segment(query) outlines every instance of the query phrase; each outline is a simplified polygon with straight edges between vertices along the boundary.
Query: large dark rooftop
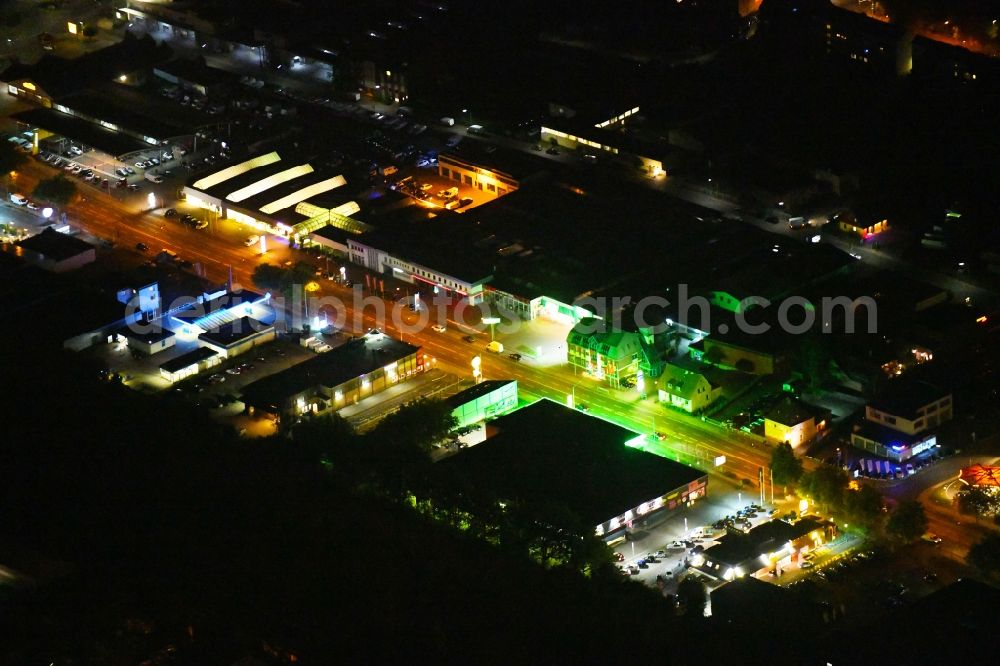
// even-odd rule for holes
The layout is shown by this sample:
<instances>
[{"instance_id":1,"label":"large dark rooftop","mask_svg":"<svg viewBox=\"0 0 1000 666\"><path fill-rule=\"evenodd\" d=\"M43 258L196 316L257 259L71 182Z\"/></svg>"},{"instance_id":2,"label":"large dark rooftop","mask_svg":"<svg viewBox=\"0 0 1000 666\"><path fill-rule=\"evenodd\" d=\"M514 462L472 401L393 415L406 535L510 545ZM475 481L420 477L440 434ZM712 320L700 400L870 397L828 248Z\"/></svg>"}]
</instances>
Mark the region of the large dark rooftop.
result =
<instances>
[{"instance_id":1,"label":"large dark rooftop","mask_svg":"<svg viewBox=\"0 0 1000 666\"><path fill-rule=\"evenodd\" d=\"M494 488L501 497L524 499L539 506L562 502L589 525L597 525L705 476L703 472L626 445L630 441L642 436L633 431L546 399L541 400L492 422L498 433L481 443L440 463L452 466L472 483Z\"/></svg>"},{"instance_id":2,"label":"large dark rooftop","mask_svg":"<svg viewBox=\"0 0 1000 666\"><path fill-rule=\"evenodd\" d=\"M32 127L40 128L59 135L69 137L86 145L117 157L145 149L150 149L149 145L132 136L103 127L98 124L51 109L36 108L13 114L13 118Z\"/></svg>"},{"instance_id":3,"label":"large dark rooftop","mask_svg":"<svg viewBox=\"0 0 1000 666\"><path fill-rule=\"evenodd\" d=\"M870 401L870 407L892 415L901 416L912 420L918 418L917 410L926 405L949 395L949 391L925 382L904 377L890 381L881 395Z\"/></svg>"},{"instance_id":4,"label":"large dark rooftop","mask_svg":"<svg viewBox=\"0 0 1000 666\"><path fill-rule=\"evenodd\" d=\"M74 257L86 251L95 249L93 245L73 236L55 231L52 227L48 227L40 233L17 242L17 245L42 255L49 259L60 261Z\"/></svg>"}]
</instances>

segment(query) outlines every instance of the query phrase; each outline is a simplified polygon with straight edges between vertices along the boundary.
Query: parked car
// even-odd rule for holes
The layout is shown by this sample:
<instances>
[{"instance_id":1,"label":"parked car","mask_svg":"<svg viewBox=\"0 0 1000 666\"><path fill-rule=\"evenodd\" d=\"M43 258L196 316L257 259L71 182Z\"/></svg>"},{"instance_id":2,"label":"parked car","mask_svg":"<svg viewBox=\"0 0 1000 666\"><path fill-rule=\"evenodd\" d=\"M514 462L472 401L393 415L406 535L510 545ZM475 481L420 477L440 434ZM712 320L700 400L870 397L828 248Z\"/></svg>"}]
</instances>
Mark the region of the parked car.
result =
<instances>
[{"instance_id":1,"label":"parked car","mask_svg":"<svg viewBox=\"0 0 1000 666\"><path fill-rule=\"evenodd\" d=\"M141 242L140 242L135 245L135 249L140 252L144 252L148 251L148 247L145 243Z\"/></svg>"},{"instance_id":2,"label":"parked car","mask_svg":"<svg viewBox=\"0 0 1000 666\"><path fill-rule=\"evenodd\" d=\"M440 333L445 333L447 328L443 325L439 324L436 324L431 327L433 331Z\"/></svg>"},{"instance_id":3,"label":"parked car","mask_svg":"<svg viewBox=\"0 0 1000 666\"><path fill-rule=\"evenodd\" d=\"M510 359L518 362L522 359L522 355L519 353L512 353L508 355Z\"/></svg>"},{"instance_id":4,"label":"parked car","mask_svg":"<svg viewBox=\"0 0 1000 666\"><path fill-rule=\"evenodd\" d=\"M260 241L260 236L256 235L251 235L245 239L244 244L245 246L250 247L256 244Z\"/></svg>"},{"instance_id":5,"label":"parked car","mask_svg":"<svg viewBox=\"0 0 1000 666\"><path fill-rule=\"evenodd\" d=\"M178 213L175 208L169 208L164 211L164 216L169 218L171 217L175 217L179 214Z\"/></svg>"},{"instance_id":6,"label":"parked car","mask_svg":"<svg viewBox=\"0 0 1000 666\"><path fill-rule=\"evenodd\" d=\"M463 336L462 340L468 343L472 343L475 342L475 337L471 335L470 335Z\"/></svg>"}]
</instances>

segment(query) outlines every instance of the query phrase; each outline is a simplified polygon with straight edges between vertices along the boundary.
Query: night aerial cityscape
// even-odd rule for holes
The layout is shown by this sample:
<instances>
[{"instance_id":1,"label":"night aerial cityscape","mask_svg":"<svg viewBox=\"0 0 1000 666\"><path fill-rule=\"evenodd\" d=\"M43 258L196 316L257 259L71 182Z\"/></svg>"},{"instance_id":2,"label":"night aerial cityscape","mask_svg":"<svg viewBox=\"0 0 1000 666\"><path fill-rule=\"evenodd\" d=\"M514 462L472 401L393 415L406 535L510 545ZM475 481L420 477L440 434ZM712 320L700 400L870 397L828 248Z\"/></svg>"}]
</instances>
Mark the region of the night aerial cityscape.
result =
<instances>
[{"instance_id":1,"label":"night aerial cityscape","mask_svg":"<svg viewBox=\"0 0 1000 666\"><path fill-rule=\"evenodd\" d=\"M0 392L0 664L55 666L467 663L792 664L988 664L1000 619L1000 10L997 0L518 0L0 0Z\"/></svg>"}]
</instances>

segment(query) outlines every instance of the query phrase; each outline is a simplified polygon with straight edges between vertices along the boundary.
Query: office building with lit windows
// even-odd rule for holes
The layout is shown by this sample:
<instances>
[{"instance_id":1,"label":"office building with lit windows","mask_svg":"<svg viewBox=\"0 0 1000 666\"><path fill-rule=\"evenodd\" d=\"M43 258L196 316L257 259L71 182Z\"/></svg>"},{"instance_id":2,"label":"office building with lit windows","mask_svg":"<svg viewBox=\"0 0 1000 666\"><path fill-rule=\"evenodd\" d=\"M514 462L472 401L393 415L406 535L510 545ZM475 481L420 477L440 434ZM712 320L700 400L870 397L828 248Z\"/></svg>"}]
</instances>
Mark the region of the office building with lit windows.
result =
<instances>
[{"instance_id":1,"label":"office building with lit windows","mask_svg":"<svg viewBox=\"0 0 1000 666\"><path fill-rule=\"evenodd\" d=\"M937 447L936 427L952 419L953 413L952 396L950 392L927 383L903 378L890 381L882 395L871 401L865 408L865 419L855 426L851 436L851 445L881 457L900 462Z\"/></svg>"}]
</instances>

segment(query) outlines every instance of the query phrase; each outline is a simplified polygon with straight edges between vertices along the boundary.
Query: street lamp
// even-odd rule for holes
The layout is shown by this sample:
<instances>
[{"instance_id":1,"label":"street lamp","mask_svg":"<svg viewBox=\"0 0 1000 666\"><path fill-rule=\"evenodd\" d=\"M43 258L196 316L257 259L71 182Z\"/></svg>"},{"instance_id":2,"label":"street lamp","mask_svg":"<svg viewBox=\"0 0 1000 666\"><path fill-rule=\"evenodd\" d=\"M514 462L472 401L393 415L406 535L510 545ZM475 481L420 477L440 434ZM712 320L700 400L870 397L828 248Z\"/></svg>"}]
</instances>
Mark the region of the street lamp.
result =
<instances>
[{"instance_id":1,"label":"street lamp","mask_svg":"<svg viewBox=\"0 0 1000 666\"><path fill-rule=\"evenodd\" d=\"M481 357L477 355L472 358L471 363L472 371L474 380L478 383L481 377Z\"/></svg>"},{"instance_id":2,"label":"street lamp","mask_svg":"<svg viewBox=\"0 0 1000 666\"><path fill-rule=\"evenodd\" d=\"M487 317L482 319L482 323L490 326L491 336L491 342L495 341L495 325L501 322L501 319L498 317Z\"/></svg>"}]
</instances>

